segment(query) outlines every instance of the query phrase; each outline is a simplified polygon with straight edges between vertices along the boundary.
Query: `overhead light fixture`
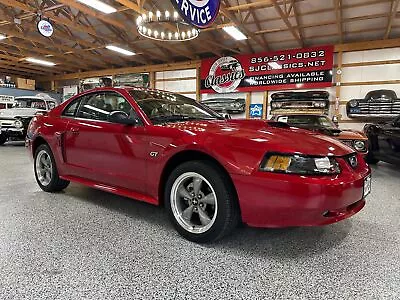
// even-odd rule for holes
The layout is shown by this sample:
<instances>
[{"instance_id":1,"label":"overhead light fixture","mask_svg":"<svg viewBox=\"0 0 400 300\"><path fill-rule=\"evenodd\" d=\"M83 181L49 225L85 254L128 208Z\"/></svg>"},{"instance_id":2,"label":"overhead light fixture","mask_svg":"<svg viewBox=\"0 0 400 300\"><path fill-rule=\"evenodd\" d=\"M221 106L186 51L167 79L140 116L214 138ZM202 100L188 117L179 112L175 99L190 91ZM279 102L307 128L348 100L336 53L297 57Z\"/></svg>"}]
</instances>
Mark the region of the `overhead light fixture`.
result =
<instances>
[{"instance_id":1,"label":"overhead light fixture","mask_svg":"<svg viewBox=\"0 0 400 300\"><path fill-rule=\"evenodd\" d=\"M150 12L146 14L143 14L137 18L137 29L140 35L147 38L154 40L160 41L179 42L192 40L198 37L200 31L196 28L184 21L176 11L172 13L168 11L163 12L159 11L154 12ZM166 30L164 25L169 25L167 26L173 30Z\"/></svg>"},{"instance_id":2,"label":"overhead light fixture","mask_svg":"<svg viewBox=\"0 0 400 300\"><path fill-rule=\"evenodd\" d=\"M37 64L47 66L55 66L56 64L52 62L43 60L30 57L29 57L25 59L26 61Z\"/></svg>"},{"instance_id":3,"label":"overhead light fixture","mask_svg":"<svg viewBox=\"0 0 400 300\"><path fill-rule=\"evenodd\" d=\"M77 1L82 3L93 8L102 12L106 14L114 13L118 11L113 7L101 1L97 0L77 0Z\"/></svg>"},{"instance_id":4,"label":"overhead light fixture","mask_svg":"<svg viewBox=\"0 0 400 300\"><path fill-rule=\"evenodd\" d=\"M226 26L228 27L223 27L223 30L232 37L236 40L240 41L241 40L246 40L247 38L241 31L236 28L238 27L232 26Z\"/></svg>"},{"instance_id":5,"label":"overhead light fixture","mask_svg":"<svg viewBox=\"0 0 400 300\"><path fill-rule=\"evenodd\" d=\"M0 40L2 40L6 39L6 36L1 34L0 35Z\"/></svg>"},{"instance_id":6,"label":"overhead light fixture","mask_svg":"<svg viewBox=\"0 0 400 300\"><path fill-rule=\"evenodd\" d=\"M108 49L119 53L120 53L124 55L130 56L137 55L133 52L116 46L110 45L109 45L105 47Z\"/></svg>"}]
</instances>

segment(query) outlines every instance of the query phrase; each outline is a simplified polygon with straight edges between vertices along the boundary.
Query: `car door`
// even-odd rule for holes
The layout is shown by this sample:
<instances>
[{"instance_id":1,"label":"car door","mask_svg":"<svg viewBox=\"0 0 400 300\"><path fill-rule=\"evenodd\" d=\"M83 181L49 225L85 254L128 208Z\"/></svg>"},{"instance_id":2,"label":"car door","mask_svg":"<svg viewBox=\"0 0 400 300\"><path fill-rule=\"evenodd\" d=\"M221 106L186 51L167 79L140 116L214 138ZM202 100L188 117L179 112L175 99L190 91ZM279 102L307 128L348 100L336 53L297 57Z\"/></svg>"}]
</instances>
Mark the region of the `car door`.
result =
<instances>
[{"instance_id":1,"label":"car door","mask_svg":"<svg viewBox=\"0 0 400 300\"><path fill-rule=\"evenodd\" d=\"M147 152L148 144L145 139L145 129L144 125L130 126L108 122L108 115L114 111L124 111L134 117L136 113L126 98L116 92L110 91L108 92L96 92L83 96L74 117L70 119L66 130L64 150L65 160L71 175L91 180L100 183L144 193L146 189L145 178L146 167L145 156Z\"/></svg>"}]
</instances>

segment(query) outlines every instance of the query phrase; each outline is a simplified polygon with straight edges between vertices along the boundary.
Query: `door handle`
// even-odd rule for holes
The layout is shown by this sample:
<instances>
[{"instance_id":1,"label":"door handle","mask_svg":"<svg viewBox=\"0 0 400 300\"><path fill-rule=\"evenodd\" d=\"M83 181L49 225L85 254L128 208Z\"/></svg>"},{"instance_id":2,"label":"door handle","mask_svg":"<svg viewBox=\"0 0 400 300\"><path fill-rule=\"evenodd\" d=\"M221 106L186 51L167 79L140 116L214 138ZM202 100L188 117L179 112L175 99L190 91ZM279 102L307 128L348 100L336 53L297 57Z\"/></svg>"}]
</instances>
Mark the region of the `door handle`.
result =
<instances>
[{"instance_id":1,"label":"door handle","mask_svg":"<svg viewBox=\"0 0 400 300\"><path fill-rule=\"evenodd\" d=\"M79 134L79 130L80 132L79 128L71 128L71 130L69 130L73 133L71 134Z\"/></svg>"}]
</instances>

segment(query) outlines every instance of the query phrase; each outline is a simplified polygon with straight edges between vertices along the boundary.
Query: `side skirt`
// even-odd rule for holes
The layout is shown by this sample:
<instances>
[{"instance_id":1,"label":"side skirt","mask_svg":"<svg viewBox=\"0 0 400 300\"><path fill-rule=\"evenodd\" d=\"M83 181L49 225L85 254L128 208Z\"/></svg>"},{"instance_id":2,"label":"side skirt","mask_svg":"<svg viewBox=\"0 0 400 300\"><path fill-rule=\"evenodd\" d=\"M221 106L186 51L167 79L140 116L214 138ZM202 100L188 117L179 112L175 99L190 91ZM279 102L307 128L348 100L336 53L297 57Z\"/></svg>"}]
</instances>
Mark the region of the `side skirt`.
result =
<instances>
[{"instance_id":1,"label":"side skirt","mask_svg":"<svg viewBox=\"0 0 400 300\"><path fill-rule=\"evenodd\" d=\"M139 193L123 188L110 186L105 184L96 182L86 179L78 177L72 176L60 176L60 178L69 181L74 182L93 188L114 194L140 201L152 204L158 206L159 204L158 200L143 194Z\"/></svg>"}]
</instances>

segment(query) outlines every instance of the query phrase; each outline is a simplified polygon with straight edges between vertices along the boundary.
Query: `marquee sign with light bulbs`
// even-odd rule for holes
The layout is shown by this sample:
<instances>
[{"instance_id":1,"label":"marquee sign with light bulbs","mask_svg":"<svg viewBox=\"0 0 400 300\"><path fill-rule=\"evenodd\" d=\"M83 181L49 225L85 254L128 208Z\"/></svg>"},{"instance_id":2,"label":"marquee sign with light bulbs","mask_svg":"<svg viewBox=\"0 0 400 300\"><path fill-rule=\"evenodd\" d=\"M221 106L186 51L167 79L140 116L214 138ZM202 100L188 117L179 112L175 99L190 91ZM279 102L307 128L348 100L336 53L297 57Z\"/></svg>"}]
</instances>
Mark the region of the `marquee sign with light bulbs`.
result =
<instances>
[{"instance_id":1,"label":"marquee sign with light bulbs","mask_svg":"<svg viewBox=\"0 0 400 300\"><path fill-rule=\"evenodd\" d=\"M175 7L183 19L190 24L196 27L201 29L209 27L215 20L219 13L220 6L221 0L172 0L172 3Z\"/></svg>"},{"instance_id":2,"label":"marquee sign with light bulbs","mask_svg":"<svg viewBox=\"0 0 400 300\"><path fill-rule=\"evenodd\" d=\"M150 12L141 15L137 19L137 29L140 35L153 40L173 42L179 42L192 40L198 37L200 30L189 24L184 20L181 17L176 11L172 14L168 11L163 12L159 11L154 12L156 13ZM164 26L167 24L169 25L168 27Z\"/></svg>"}]
</instances>

